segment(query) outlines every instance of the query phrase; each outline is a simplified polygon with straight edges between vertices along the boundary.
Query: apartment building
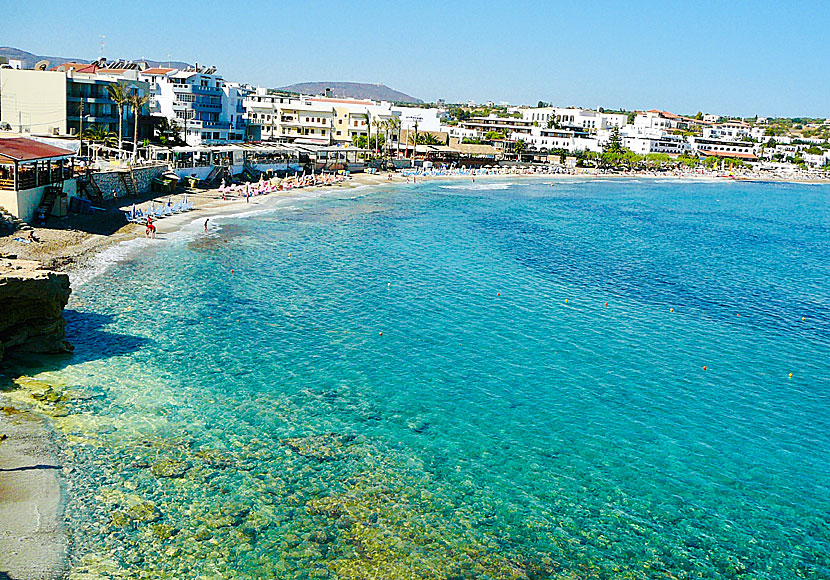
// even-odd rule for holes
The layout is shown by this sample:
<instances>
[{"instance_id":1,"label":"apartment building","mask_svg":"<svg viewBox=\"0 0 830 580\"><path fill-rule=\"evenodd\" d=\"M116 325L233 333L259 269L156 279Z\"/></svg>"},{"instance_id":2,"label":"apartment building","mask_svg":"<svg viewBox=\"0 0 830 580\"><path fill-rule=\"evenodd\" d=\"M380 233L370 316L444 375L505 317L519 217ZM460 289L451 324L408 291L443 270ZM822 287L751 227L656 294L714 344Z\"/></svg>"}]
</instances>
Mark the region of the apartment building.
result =
<instances>
[{"instance_id":1,"label":"apartment building","mask_svg":"<svg viewBox=\"0 0 830 580\"><path fill-rule=\"evenodd\" d=\"M596 110L571 107L567 108L560 107L522 108L522 118L544 128L550 125L556 128L569 128L591 132L618 127L623 127L627 122L627 115L618 113L607 113Z\"/></svg>"},{"instance_id":2,"label":"apartment building","mask_svg":"<svg viewBox=\"0 0 830 580\"><path fill-rule=\"evenodd\" d=\"M244 141L246 135L245 100L250 90L236 83L226 83L213 67L201 67L197 64L182 70L166 68L150 68L140 72L139 77L148 83L151 96L151 113L165 117L179 127L185 141L192 146Z\"/></svg>"},{"instance_id":3,"label":"apartment building","mask_svg":"<svg viewBox=\"0 0 830 580\"><path fill-rule=\"evenodd\" d=\"M127 74L122 70L104 68L94 64L68 63L52 70L0 69L0 82L3 88L0 98L0 123L7 123L15 130L21 133L48 135L77 135L83 126L84 130L95 127L107 132L117 133L119 124L119 109L109 92L111 86L120 85L129 92L145 95L149 92L149 85L139 80L136 73ZM122 135L125 140L132 139L134 112L128 107L121 107ZM149 114L149 107L145 106L139 114L140 118ZM143 136L141 124L138 133Z\"/></svg>"},{"instance_id":4,"label":"apartment building","mask_svg":"<svg viewBox=\"0 0 830 580\"><path fill-rule=\"evenodd\" d=\"M394 115L388 103L378 103L368 100L270 94L263 88L258 88L247 96L244 102L245 114L251 140L275 140L314 144L352 144L355 138L384 131L379 124L392 119Z\"/></svg>"}]
</instances>

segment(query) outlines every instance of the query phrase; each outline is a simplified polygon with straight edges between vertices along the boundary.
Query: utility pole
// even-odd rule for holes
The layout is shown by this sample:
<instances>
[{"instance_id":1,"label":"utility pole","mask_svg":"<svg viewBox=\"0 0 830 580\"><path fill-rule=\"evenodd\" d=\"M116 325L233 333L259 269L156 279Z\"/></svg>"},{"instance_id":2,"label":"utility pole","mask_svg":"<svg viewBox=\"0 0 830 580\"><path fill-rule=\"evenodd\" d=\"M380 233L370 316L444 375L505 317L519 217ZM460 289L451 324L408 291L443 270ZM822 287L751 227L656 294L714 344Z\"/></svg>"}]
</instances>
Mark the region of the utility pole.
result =
<instances>
[{"instance_id":1,"label":"utility pole","mask_svg":"<svg viewBox=\"0 0 830 580\"><path fill-rule=\"evenodd\" d=\"M79 106L79 114L80 118L79 133L80 146L79 147L79 155L83 157L83 124L85 103L82 97Z\"/></svg>"},{"instance_id":2,"label":"utility pole","mask_svg":"<svg viewBox=\"0 0 830 580\"><path fill-rule=\"evenodd\" d=\"M413 154L412 158L413 162L413 166L415 165L416 153L417 142L418 130L418 122L419 118L416 118L414 123L415 131L413 142Z\"/></svg>"}]
</instances>

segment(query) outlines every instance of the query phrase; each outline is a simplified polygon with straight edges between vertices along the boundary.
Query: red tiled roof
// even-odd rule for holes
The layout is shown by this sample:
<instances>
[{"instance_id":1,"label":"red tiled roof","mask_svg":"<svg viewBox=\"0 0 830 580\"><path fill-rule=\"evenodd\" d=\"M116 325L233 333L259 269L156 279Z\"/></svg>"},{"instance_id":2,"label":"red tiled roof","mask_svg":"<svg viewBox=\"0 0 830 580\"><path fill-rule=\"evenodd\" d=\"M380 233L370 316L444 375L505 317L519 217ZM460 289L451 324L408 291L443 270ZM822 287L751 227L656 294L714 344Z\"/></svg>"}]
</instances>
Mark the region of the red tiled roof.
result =
<instances>
[{"instance_id":1,"label":"red tiled roof","mask_svg":"<svg viewBox=\"0 0 830 580\"><path fill-rule=\"evenodd\" d=\"M78 72L93 73L97 71L98 67L94 64L81 63L73 62L68 62L56 66L51 69L56 71L61 68L66 71L70 70L74 70Z\"/></svg>"},{"instance_id":2,"label":"red tiled roof","mask_svg":"<svg viewBox=\"0 0 830 580\"><path fill-rule=\"evenodd\" d=\"M673 119L671 118L677 119L681 118L680 116L666 111L658 110L654 109L647 112L652 113L656 113L667 118Z\"/></svg>"},{"instance_id":3,"label":"red tiled roof","mask_svg":"<svg viewBox=\"0 0 830 580\"><path fill-rule=\"evenodd\" d=\"M16 161L26 161L74 155L72 151L56 147L30 139L24 138L0 138L0 155Z\"/></svg>"},{"instance_id":4,"label":"red tiled roof","mask_svg":"<svg viewBox=\"0 0 830 580\"><path fill-rule=\"evenodd\" d=\"M177 69L169 68L165 68L157 67L155 68L149 68L141 72L141 74L157 75L162 74L166 74Z\"/></svg>"}]
</instances>

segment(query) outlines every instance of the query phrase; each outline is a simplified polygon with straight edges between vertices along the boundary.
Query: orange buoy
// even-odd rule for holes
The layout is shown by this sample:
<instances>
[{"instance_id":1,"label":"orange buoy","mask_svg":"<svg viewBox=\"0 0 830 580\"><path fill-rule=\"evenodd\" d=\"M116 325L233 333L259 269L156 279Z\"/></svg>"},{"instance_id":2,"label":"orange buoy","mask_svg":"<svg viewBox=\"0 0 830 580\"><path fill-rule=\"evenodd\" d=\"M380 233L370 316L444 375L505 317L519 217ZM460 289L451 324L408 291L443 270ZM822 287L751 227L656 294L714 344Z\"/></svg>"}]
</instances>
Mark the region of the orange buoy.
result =
<instances>
[{"instance_id":1,"label":"orange buoy","mask_svg":"<svg viewBox=\"0 0 830 580\"><path fill-rule=\"evenodd\" d=\"M670 312L673 313L674 309L672 308L670 308Z\"/></svg>"},{"instance_id":2,"label":"orange buoy","mask_svg":"<svg viewBox=\"0 0 830 580\"><path fill-rule=\"evenodd\" d=\"M233 274L234 272L233 268L232 270L231 268L230 273Z\"/></svg>"},{"instance_id":3,"label":"orange buoy","mask_svg":"<svg viewBox=\"0 0 830 580\"><path fill-rule=\"evenodd\" d=\"M500 293L497 293L497 296L500 296Z\"/></svg>"},{"instance_id":4,"label":"orange buoy","mask_svg":"<svg viewBox=\"0 0 830 580\"><path fill-rule=\"evenodd\" d=\"M805 317L802 317L801 321L802 320L803 323L806 319L805 318Z\"/></svg>"},{"instance_id":5,"label":"orange buoy","mask_svg":"<svg viewBox=\"0 0 830 580\"><path fill-rule=\"evenodd\" d=\"M703 366L703 370L705 371L707 370L707 366Z\"/></svg>"},{"instance_id":6,"label":"orange buoy","mask_svg":"<svg viewBox=\"0 0 830 580\"><path fill-rule=\"evenodd\" d=\"M379 335L382 336L383 334L382 330L380 333L379 331Z\"/></svg>"},{"instance_id":7,"label":"orange buoy","mask_svg":"<svg viewBox=\"0 0 830 580\"><path fill-rule=\"evenodd\" d=\"M792 378L793 377L793 373L789 373L789 378Z\"/></svg>"},{"instance_id":8,"label":"orange buoy","mask_svg":"<svg viewBox=\"0 0 830 580\"><path fill-rule=\"evenodd\" d=\"M608 306L608 302L605 302L605 307L607 307Z\"/></svg>"},{"instance_id":9,"label":"orange buoy","mask_svg":"<svg viewBox=\"0 0 830 580\"><path fill-rule=\"evenodd\" d=\"M740 313L737 313L737 317L740 317L741 316Z\"/></svg>"}]
</instances>

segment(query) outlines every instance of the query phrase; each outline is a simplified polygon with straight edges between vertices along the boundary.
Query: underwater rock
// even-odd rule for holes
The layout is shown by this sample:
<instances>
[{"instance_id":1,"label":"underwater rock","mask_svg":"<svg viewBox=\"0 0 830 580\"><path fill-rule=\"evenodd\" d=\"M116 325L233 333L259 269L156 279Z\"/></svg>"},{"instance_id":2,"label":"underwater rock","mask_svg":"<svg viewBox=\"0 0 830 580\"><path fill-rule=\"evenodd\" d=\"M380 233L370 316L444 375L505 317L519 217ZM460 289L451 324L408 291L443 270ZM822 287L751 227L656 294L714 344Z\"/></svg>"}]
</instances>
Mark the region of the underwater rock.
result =
<instances>
[{"instance_id":1,"label":"underwater rock","mask_svg":"<svg viewBox=\"0 0 830 580\"><path fill-rule=\"evenodd\" d=\"M233 466L235 461L233 457L220 451L207 449L209 450L202 450L196 453L195 456L203 461L207 465L216 469L222 469Z\"/></svg>"},{"instance_id":2,"label":"underwater rock","mask_svg":"<svg viewBox=\"0 0 830 580\"><path fill-rule=\"evenodd\" d=\"M128 509L126 515L132 520L140 522L154 522L160 520L162 515L153 502L143 502Z\"/></svg>"},{"instance_id":3,"label":"underwater rock","mask_svg":"<svg viewBox=\"0 0 830 580\"><path fill-rule=\"evenodd\" d=\"M331 531L327 529L323 529L315 531L311 535L310 540L318 544L326 544L330 543L335 540L335 535Z\"/></svg>"},{"instance_id":4,"label":"underwater rock","mask_svg":"<svg viewBox=\"0 0 830 580\"><path fill-rule=\"evenodd\" d=\"M322 435L303 437L291 438L281 441L282 444L302 456L320 461L329 461L341 459L348 453L345 447L355 439L355 435L348 435L332 433Z\"/></svg>"},{"instance_id":5,"label":"underwater rock","mask_svg":"<svg viewBox=\"0 0 830 580\"><path fill-rule=\"evenodd\" d=\"M208 540L213 537L213 533L205 528L199 528L194 535L194 539L200 542Z\"/></svg>"},{"instance_id":6,"label":"underwater rock","mask_svg":"<svg viewBox=\"0 0 830 580\"><path fill-rule=\"evenodd\" d=\"M158 538L166 540L178 534L179 530L173 526L169 524L157 524L152 527L153 535Z\"/></svg>"},{"instance_id":7,"label":"underwater rock","mask_svg":"<svg viewBox=\"0 0 830 580\"><path fill-rule=\"evenodd\" d=\"M182 478L190 467L183 462L169 459L160 461L152 465L151 472L158 477L171 478Z\"/></svg>"},{"instance_id":8,"label":"underwater rock","mask_svg":"<svg viewBox=\"0 0 830 580\"><path fill-rule=\"evenodd\" d=\"M130 523L130 518L122 511L115 511L111 516L111 524L116 527L122 527Z\"/></svg>"},{"instance_id":9,"label":"underwater rock","mask_svg":"<svg viewBox=\"0 0 830 580\"><path fill-rule=\"evenodd\" d=\"M55 417L65 417L70 414L69 409L64 405L57 405L51 409L46 411L50 416Z\"/></svg>"}]
</instances>

